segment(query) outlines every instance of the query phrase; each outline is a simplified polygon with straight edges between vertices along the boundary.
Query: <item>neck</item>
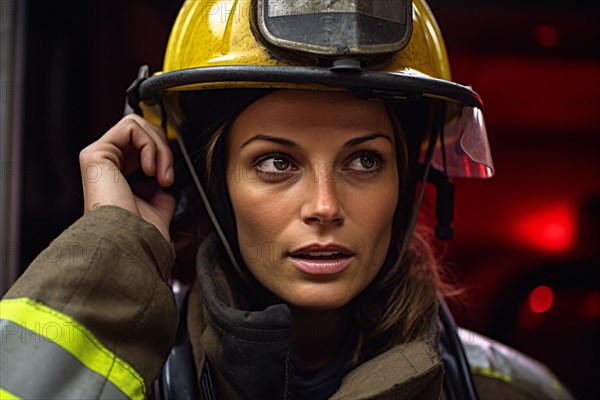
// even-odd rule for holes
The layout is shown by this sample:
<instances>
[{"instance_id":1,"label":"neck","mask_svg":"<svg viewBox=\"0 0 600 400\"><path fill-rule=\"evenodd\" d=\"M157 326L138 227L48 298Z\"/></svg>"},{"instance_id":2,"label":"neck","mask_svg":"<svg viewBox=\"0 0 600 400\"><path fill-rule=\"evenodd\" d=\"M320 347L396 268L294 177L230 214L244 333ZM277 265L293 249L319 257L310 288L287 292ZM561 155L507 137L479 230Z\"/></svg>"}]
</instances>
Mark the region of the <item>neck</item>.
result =
<instances>
[{"instance_id":1,"label":"neck","mask_svg":"<svg viewBox=\"0 0 600 400\"><path fill-rule=\"evenodd\" d=\"M297 367L301 369L315 369L323 367L333 361L340 353L347 337L350 318L349 308L330 310L308 310L292 308L293 324L292 334L294 350L294 362Z\"/></svg>"}]
</instances>

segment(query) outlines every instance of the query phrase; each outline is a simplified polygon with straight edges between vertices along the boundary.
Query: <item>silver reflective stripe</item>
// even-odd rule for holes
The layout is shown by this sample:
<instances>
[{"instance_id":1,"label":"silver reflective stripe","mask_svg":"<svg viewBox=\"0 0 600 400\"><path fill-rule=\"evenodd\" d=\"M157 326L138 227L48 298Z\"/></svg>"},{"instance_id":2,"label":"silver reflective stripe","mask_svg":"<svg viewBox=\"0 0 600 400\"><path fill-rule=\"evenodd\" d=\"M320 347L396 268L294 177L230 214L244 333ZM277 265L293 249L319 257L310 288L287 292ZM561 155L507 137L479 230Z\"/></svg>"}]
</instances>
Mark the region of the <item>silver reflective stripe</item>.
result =
<instances>
[{"instance_id":1,"label":"silver reflective stripe","mask_svg":"<svg viewBox=\"0 0 600 400\"><path fill-rule=\"evenodd\" d=\"M532 358L502 343L497 342L483 335L459 327L458 333L463 344L469 365L473 374L510 383L515 392L520 391L530 394L536 398L551 399L573 399L574 397L563 383L554 374L547 366Z\"/></svg>"},{"instance_id":2,"label":"silver reflective stripe","mask_svg":"<svg viewBox=\"0 0 600 400\"><path fill-rule=\"evenodd\" d=\"M38 398L51 399L128 399L125 394L105 377L87 368L72 355L53 342L28 329L7 320L0 320L0 384L2 388L15 395L27 399Z\"/></svg>"}]
</instances>

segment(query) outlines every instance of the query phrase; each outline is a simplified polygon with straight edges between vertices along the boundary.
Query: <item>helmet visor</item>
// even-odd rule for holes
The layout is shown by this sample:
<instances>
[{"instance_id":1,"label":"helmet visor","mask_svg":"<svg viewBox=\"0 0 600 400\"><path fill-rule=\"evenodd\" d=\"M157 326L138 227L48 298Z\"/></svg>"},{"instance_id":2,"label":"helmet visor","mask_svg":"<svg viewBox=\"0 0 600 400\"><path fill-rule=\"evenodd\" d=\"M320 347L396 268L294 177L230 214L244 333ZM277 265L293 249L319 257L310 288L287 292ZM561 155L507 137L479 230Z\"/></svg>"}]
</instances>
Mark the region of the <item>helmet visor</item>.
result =
<instances>
[{"instance_id":1,"label":"helmet visor","mask_svg":"<svg viewBox=\"0 0 600 400\"><path fill-rule=\"evenodd\" d=\"M432 167L440 171L444 171L450 178L491 178L494 174L494 166L489 145L483 113L478 107L465 106L446 123L441 134L432 159ZM422 151L421 162L426 157Z\"/></svg>"}]
</instances>

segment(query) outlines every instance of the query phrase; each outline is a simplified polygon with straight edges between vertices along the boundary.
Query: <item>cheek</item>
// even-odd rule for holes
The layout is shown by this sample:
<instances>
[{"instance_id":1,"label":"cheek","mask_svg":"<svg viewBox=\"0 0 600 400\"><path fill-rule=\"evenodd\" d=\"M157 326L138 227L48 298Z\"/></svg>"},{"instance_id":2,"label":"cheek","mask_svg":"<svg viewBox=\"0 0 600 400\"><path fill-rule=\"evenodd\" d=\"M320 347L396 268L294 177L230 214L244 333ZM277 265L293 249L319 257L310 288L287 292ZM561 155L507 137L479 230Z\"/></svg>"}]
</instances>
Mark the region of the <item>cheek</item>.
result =
<instances>
[{"instance_id":1,"label":"cheek","mask_svg":"<svg viewBox=\"0 0 600 400\"><path fill-rule=\"evenodd\" d=\"M348 210L356 221L375 230L391 230L394 216L399 196L399 188L398 181L395 174L391 174L389 178L366 190L358 190L347 194L348 203Z\"/></svg>"},{"instance_id":2,"label":"cheek","mask_svg":"<svg viewBox=\"0 0 600 400\"><path fill-rule=\"evenodd\" d=\"M228 187L236 221L239 242L240 247L251 245L260 245L269 242L276 242L278 233L282 231L289 222L293 213L290 199L283 193L272 194L254 182L241 180L237 182L228 182Z\"/></svg>"},{"instance_id":3,"label":"cheek","mask_svg":"<svg viewBox=\"0 0 600 400\"><path fill-rule=\"evenodd\" d=\"M394 216L398 200L398 187L396 180L390 179L387 185L380 186L360 195L355 194L352 201L352 210L348 210L352 216L351 218L355 233L361 240L365 247L366 254L369 254L370 261L374 267L369 273L371 277L375 276L381 267L387 255L392 238L392 233Z\"/></svg>"},{"instance_id":4,"label":"cheek","mask_svg":"<svg viewBox=\"0 0 600 400\"><path fill-rule=\"evenodd\" d=\"M361 205L362 209L361 216L374 222L372 223L377 226L391 226L398 200L397 191L390 187L389 190L384 191L364 197Z\"/></svg>"}]
</instances>

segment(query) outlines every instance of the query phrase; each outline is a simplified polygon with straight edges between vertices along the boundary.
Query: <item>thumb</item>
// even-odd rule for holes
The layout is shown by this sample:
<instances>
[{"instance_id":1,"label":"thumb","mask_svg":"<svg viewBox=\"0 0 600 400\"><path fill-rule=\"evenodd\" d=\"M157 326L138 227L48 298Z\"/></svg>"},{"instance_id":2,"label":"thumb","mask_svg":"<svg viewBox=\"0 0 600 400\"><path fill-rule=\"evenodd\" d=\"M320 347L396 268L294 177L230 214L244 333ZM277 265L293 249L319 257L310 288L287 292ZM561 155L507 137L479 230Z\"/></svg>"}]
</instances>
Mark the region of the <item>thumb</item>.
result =
<instances>
[{"instance_id":1,"label":"thumb","mask_svg":"<svg viewBox=\"0 0 600 400\"><path fill-rule=\"evenodd\" d=\"M164 220L169 225L172 219L176 206L176 201L174 197L168 193L162 190L158 190L152 197L150 200L150 204L154 207Z\"/></svg>"},{"instance_id":2,"label":"thumb","mask_svg":"<svg viewBox=\"0 0 600 400\"><path fill-rule=\"evenodd\" d=\"M154 193L146 200L136 196L136 202L141 216L147 221L153 224L163 235L168 240L170 240L169 229L170 224L175 208L175 198L162 190L159 190Z\"/></svg>"}]
</instances>

